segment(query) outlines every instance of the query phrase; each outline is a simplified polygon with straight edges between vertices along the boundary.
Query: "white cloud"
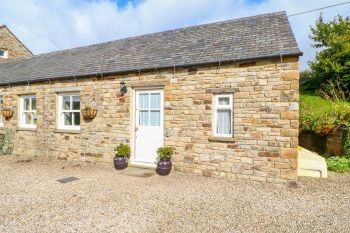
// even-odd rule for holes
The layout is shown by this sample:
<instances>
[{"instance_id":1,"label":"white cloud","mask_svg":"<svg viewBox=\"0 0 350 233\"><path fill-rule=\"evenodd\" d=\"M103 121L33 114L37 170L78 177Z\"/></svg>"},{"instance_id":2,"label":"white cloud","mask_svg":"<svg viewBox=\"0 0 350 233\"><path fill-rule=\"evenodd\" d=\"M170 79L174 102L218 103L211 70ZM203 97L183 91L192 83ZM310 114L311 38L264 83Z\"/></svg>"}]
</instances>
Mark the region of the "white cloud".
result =
<instances>
[{"instance_id":1,"label":"white cloud","mask_svg":"<svg viewBox=\"0 0 350 233\"><path fill-rule=\"evenodd\" d=\"M41 53L85 45L138 35L193 25L253 15L282 10L286 10L288 14L304 11L333 4L344 2L344 0L335 0L331 1L323 0L267 0L253 4L248 0L144 0L137 4L129 3L121 9L113 0L50 0L0 0L0 22L7 24L28 47L35 53ZM289 18L299 45L304 54L301 60L302 69L307 68L307 61L314 57L316 51L309 45L312 43L308 37L310 33L310 27L319 15L319 11ZM332 19L338 14L345 16L349 15L350 9L350 4L328 9L323 11L326 19Z\"/></svg>"}]
</instances>

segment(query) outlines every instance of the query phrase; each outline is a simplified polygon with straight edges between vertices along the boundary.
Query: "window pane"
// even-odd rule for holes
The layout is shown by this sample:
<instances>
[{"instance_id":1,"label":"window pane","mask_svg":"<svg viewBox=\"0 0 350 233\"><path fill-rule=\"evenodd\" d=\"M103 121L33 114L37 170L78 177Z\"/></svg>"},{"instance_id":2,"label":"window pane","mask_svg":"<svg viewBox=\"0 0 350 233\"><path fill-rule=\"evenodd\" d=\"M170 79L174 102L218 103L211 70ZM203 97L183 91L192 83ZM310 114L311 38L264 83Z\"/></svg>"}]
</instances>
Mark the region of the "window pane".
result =
<instances>
[{"instance_id":1,"label":"window pane","mask_svg":"<svg viewBox=\"0 0 350 233\"><path fill-rule=\"evenodd\" d=\"M74 96L72 97L73 99L73 110L80 110L80 96Z\"/></svg>"},{"instance_id":2,"label":"window pane","mask_svg":"<svg viewBox=\"0 0 350 233\"><path fill-rule=\"evenodd\" d=\"M62 100L63 98L63 104L62 102L63 106L63 110L70 110L70 96L63 96Z\"/></svg>"},{"instance_id":3,"label":"window pane","mask_svg":"<svg viewBox=\"0 0 350 233\"><path fill-rule=\"evenodd\" d=\"M72 124L72 113L70 112L66 113L64 113L64 125L69 126L73 125Z\"/></svg>"},{"instance_id":4,"label":"window pane","mask_svg":"<svg viewBox=\"0 0 350 233\"><path fill-rule=\"evenodd\" d=\"M160 111L158 110L154 111L151 111L151 125L154 126L160 126Z\"/></svg>"},{"instance_id":5,"label":"window pane","mask_svg":"<svg viewBox=\"0 0 350 233\"><path fill-rule=\"evenodd\" d=\"M151 108L154 109L159 109L160 107L160 93L152 93L151 96Z\"/></svg>"},{"instance_id":6,"label":"window pane","mask_svg":"<svg viewBox=\"0 0 350 233\"><path fill-rule=\"evenodd\" d=\"M219 100L218 103L220 105L229 105L230 103L230 98L228 97L219 97L218 100Z\"/></svg>"},{"instance_id":7,"label":"window pane","mask_svg":"<svg viewBox=\"0 0 350 233\"><path fill-rule=\"evenodd\" d=\"M32 113L30 113L26 112L25 114L24 112L24 120L25 124L30 125L28 124L32 124Z\"/></svg>"},{"instance_id":8,"label":"window pane","mask_svg":"<svg viewBox=\"0 0 350 233\"><path fill-rule=\"evenodd\" d=\"M148 109L149 107L149 94L146 94L142 93L144 94L139 94L139 104L141 109Z\"/></svg>"},{"instance_id":9,"label":"window pane","mask_svg":"<svg viewBox=\"0 0 350 233\"><path fill-rule=\"evenodd\" d=\"M3 57L5 55L5 51L4 50L0 50L0 57Z\"/></svg>"},{"instance_id":10,"label":"window pane","mask_svg":"<svg viewBox=\"0 0 350 233\"><path fill-rule=\"evenodd\" d=\"M216 130L217 134L231 134L231 110L218 110L217 113L217 128Z\"/></svg>"},{"instance_id":11,"label":"window pane","mask_svg":"<svg viewBox=\"0 0 350 233\"><path fill-rule=\"evenodd\" d=\"M139 125L143 126L147 126L149 121L148 122L149 118L148 120L149 116L149 111L143 111L145 110L139 112Z\"/></svg>"},{"instance_id":12,"label":"window pane","mask_svg":"<svg viewBox=\"0 0 350 233\"><path fill-rule=\"evenodd\" d=\"M33 124L37 125L36 124L37 120L37 117L35 113L32 113Z\"/></svg>"},{"instance_id":13,"label":"window pane","mask_svg":"<svg viewBox=\"0 0 350 233\"><path fill-rule=\"evenodd\" d=\"M30 110L36 110L36 98L32 98L31 101L32 99L32 109Z\"/></svg>"},{"instance_id":14,"label":"window pane","mask_svg":"<svg viewBox=\"0 0 350 233\"><path fill-rule=\"evenodd\" d=\"M80 124L80 113L76 112L74 114L73 112L74 118L74 124L75 126L79 126Z\"/></svg>"},{"instance_id":15,"label":"window pane","mask_svg":"<svg viewBox=\"0 0 350 233\"><path fill-rule=\"evenodd\" d=\"M24 110L30 110L30 98L24 98Z\"/></svg>"}]
</instances>

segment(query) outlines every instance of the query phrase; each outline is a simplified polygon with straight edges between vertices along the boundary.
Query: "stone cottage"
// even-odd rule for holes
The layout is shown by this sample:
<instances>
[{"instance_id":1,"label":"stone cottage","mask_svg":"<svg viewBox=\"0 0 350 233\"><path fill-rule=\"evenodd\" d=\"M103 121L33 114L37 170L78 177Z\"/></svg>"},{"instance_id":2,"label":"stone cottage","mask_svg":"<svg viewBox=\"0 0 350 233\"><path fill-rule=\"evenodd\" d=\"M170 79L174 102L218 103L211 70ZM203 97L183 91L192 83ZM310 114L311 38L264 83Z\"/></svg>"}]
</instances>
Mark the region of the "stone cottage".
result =
<instances>
[{"instance_id":1,"label":"stone cottage","mask_svg":"<svg viewBox=\"0 0 350 233\"><path fill-rule=\"evenodd\" d=\"M31 57L32 55L31 51L16 37L6 25L1 25L0 23L0 63L3 62L7 62L11 60L27 57Z\"/></svg>"},{"instance_id":2,"label":"stone cottage","mask_svg":"<svg viewBox=\"0 0 350 233\"><path fill-rule=\"evenodd\" d=\"M156 162L156 149L164 144L174 147L173 167L175 171L195 173L207 176L246 179L265 182L285 183L296 179L298 132L298 96L299 80L298 61L301 54L285 12L272 13L128 38L105 43L44 54L0 64L0 91L1 103L13 113L12 117L1 118L1 132L11 129L16 130L13 153L54 157L62 159L79 159L112 163L115 147L120 143L129 143L132 149L131 164L154 167ZM86 107L97 110L97 116L92 119L84 119L83 112Z\"/></svg>"}]
</instances>

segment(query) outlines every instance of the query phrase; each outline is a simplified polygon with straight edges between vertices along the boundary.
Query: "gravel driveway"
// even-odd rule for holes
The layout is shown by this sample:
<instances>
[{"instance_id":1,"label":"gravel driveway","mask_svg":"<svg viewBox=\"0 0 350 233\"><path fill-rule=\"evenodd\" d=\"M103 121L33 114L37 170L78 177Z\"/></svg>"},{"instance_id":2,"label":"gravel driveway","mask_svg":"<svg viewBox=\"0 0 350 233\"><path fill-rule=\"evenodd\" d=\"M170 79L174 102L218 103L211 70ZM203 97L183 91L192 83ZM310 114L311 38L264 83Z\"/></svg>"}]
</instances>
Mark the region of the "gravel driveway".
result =
<instances>
[{"instance_id":1,"label":"gravel driveway","mask_svg":"<svg viewBox=\"0 0 350 233\"><path fill-rule=\"evenodd\" d=\"M0 161L0 232L158 232L350 232L350 174L330 174L329 179L299 179L298 188L277 188L272 185L241 181L230 181L173 173L167 177L152 176L147 178L127 176L106 165L38 159L23 161L17 157L1 156ZM64 176L75 176L80 179L63 185L55 180Z\"/></svg>"}]
</instances>

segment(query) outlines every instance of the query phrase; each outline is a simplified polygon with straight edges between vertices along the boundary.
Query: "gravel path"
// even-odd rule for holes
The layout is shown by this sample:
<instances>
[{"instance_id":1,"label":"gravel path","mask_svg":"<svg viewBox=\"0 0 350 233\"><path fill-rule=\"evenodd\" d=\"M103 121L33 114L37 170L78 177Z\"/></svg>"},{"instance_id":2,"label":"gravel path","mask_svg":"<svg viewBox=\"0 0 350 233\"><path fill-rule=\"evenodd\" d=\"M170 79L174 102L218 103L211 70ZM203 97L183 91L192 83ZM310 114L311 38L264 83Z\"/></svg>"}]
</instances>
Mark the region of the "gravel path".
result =
<instances>
[{"instance_id":1,"label":"gravel path","mask_svg":"<svg viewBox=\"0 0 350 233\"><path fill-rule=\"evenodd\" d=\"M245 181L230 181L173 173L167 177L160 177L156 175L146 178L126 176L105 165L38 159L17 162L22 158L2 156L0 160L0 232L148 232L341 232L350 232L350 174L331 174L329 179L300 179L297 188L277 188L273 185L256 183ZM64 176L75 176L80 179L63 185L55 180Z\"/></svg>"}]
</instances>

